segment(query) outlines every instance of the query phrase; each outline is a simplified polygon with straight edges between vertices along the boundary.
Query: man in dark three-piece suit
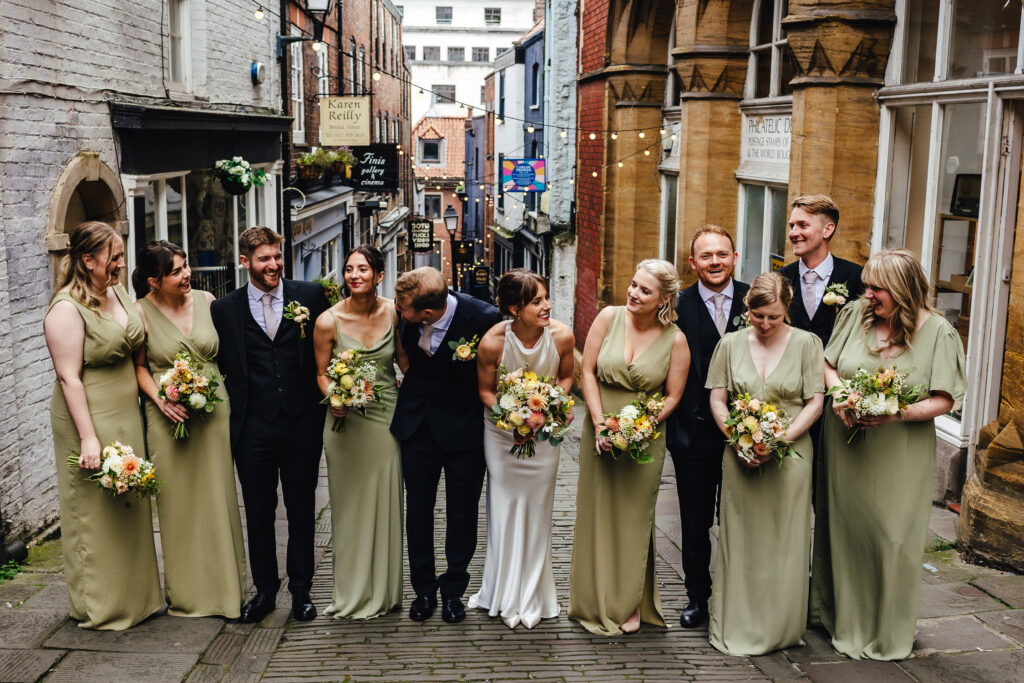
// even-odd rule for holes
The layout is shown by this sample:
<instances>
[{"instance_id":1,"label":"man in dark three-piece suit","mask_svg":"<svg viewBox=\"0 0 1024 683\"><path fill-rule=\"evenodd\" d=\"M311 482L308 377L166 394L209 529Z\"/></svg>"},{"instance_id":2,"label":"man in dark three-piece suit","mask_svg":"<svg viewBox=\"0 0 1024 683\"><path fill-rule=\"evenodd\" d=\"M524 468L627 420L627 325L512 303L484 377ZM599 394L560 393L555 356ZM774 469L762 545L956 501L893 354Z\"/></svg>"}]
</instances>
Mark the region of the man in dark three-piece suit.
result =
<instances>
[{"instance_id":1,"label":"man in dark three-piece suit","mask_svg":"<svg viewBox=\"0 0 1024 683\"><path fill-rule=\"evenodd\" d=\"M401 318L399 333L410 362L402 382L390 430L401 443L403 476L406 488L406 529L411 583L416 594L408 616L417 621L428 619L436 608L438 588L442 598L442 618L449 623L460 622L466 614L461 600L469 581L468 566L476 549L478 505L486 467L483 451L483 407L479 398L475 353L454 354L450 342L477 342L489 328L502 320L496 308L467 295L449 291L440 272L427 266L403 274L395 284L396 308ZM435 572L433 510L442 469L445 475L447 518L445 546L447 570L438 577Z\"/></svg>"},{"instance_id":2,"label":"man in dark three-piece suit","mask_svg":"<svg viewBox=\"0 0 1024 683\"><path fill-rule=\"evenodd\" d=\"M686 384L679 407L668 419L667 445L674 464L681 518L681 542L684 579L688 600L681 617L682 627L697 628L707 619L711 585L710 563L711 555L710 530L714 522L717 493L720 485L725 438L712 418L710 410L710 391L704 387L712 356L718 342L724 334L735 330L746 309L743 300L750 287L732 278L737 256L732 237L723 227L709 225L697 231L692 240L689 262L698 277L699 282L681 291L677 307L677 324L686 336L691 361Z\"/></svg>"},{"instance_id":3,"label":"man in dark three-piece suit","mask_svg":"<svg viewBox=\"0 0 1024 683\"><path fill-rule=\"evenodd\" d=\"M329 306L320 284L283 279L282 237L263 226L246 229L238 238L241 265L249 271L249 283L212 303L211 314L221 342L217 358L230 401L230 440L245 506L251 572L257 595L242 608L241 621L258 622L274 609L280 583L275 534L278 477L281 483L288 521L287 570L293 615L300 620L314 619L316 612L309 595L314 569L315 491L318 479L325 411L317 385L312 343L312 323ZM309 311L305 322L284 316L290 302L297 302Z\"/></svg>"}]
</instances>

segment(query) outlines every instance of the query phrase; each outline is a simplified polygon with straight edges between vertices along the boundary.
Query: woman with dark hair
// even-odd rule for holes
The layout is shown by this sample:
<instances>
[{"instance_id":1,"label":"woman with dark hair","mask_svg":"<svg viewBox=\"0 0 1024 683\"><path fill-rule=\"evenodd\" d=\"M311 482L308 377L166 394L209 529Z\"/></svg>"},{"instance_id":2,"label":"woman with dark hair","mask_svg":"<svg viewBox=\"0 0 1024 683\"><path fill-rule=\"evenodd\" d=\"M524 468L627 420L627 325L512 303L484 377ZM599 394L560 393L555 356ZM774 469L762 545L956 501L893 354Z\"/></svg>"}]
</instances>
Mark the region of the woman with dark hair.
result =
<instances>
[{"instance_id":1,"label":"woman with dark hair","mask_svg":"<svg viewBox=\"0 0 1024 683\"><path fill-rule=\"evenodd\" d=\"M834 649L854 659L903 660L912 652L921 590L921 552L929 521L936 447L934 418L950 411L966 391L965 355L957 330L930 305L928 281L916 256L907 250L889 250L874 255L863 268L864 295L841 311L825 353L825 382L835 387L862 368L871 373L884 366L906 373L906 387L921 386L919 400L893 415L855 417L848 400L835 400L824 418L822 437L826 468L830 549L816 545L812 581L813 614L831 634ZM862 435L848 443L846 432L859 422Z\"/></svg>"},{"instance_id":2,"label":"woman with dark hair","mask_svg":"<svg viewBox=\"0 0 1024 683\"><path fill-rule=\"evenodd\" d=\"M331 408L324 426L324 449L327 459L331 508L334 583L332 603L323 613L328 616L367 619L385 614L402 603L403 488L399 442L391 435L389 427L397 398L396 364L404 371L409 366L396 331L397 316L394 302L376 294L384 275L384 260L379 248L363 244L345 256L343 276L350 295L318 316L314 330L314 345L320 390L327 396L330 381L324 374L333 354L352 349L358 350L361 361L376 361L376 384L383 384L383 406L366 406L365 414L346 408ZM336 418L344 418L344 431L335 433L332 428Z\"/></svg>"},{"instance_id":3,"label":"woman with dark hair","mask_svg":"<svg viewBox=\"0 0 1024 683\"><path fill-rule=\"evenodd\" d=\"M510 319L498 323L485 333L478 346L477 361L479 391L485 414L484 453L487 465L487 532L486 555L481 588L469 601L469 606L488 610L490 617L500 616L509 629L522 623L528 630L545 618L555 618L559 612L552 570L551 523L560 447L538 442L532 458L519 458L509 453L515 442L511 433L497 428L487 416L497 401L496 393L499 365L509 372L522 369L553 378L568 393L572 388L574 362L574 336L569 326L550 318L551 306L546 278L530 271L515 269L505 273L499 281L497 295L500 313Z\"/></svg>"},{"instance_id":4,"label":"woman with dark hair","mask_svg":"<svg viewBox=\"0 0 1024 683\"><path fill-rule=\"evenodd\" d=\"M788 313L793 294L789 281L778 273L765 273L754 278L744 300L751 325L725 335L719 342L712 358L705 387L710 390L710 411L719 429L726 433L731 397L744 394L761 403L772 403L787 414L791 421L778 440L791 443L800 458L785 458L780 464L771 461L771 453L761 452L748 462L727 446L723 457L718 550L710 606L709 640L721 652L739 656L758 655L801 644L806 625L808 597L807 569L810 561L811 486L813 475L813 448L808 431L822 411L824 359L821 342L815 334L789 326ZM755 448L759 432L753 430L751 437Z\"/></svg>"},{"instance_id":5,"label":"woman with dark hair","mask_svg":"<svg viewBox=\"0 0 1024 683\"><path fill-rule=\"evenodd\" d=\"M75 472L65 464L71 453L79 453L79 466L87 471L99 468L102 448L118 440L142 453L144 434L131 355L144 344L143 326L119 277L125 265L122 237L106 223L91 221L78 225L71 233L68 253L62 265L62 276L44 320L45 337L57 377L50 405L61 516L61 525L71 617L83 628L123 631L163 608L152 526L151 508L148 500L114 500L86 477L93 472Z\"/></svg>"},{"instance_id":6,"label":"woman with dark hair","mask_svg":"<svg viewBox=\"0 0 1024 683\"><path fill-rule=\"evenodd\" d=\"M210 314L211 293L191 289L191 274L183 248L160 239L146 244L139 252L133 282L138 298L135 305L146 332L146 344L134 353L137 382L146 398L147 450L165 484L157 498L166 591L169 604L168 613L177 616L203 616L218 615L233 619L239 617L245 589L245 557L229 435L230 417L227 394L222 385L216 391L225 402L200 417L190 417L183 405L160 398L155 379L173 367L177 353L184 349L210 373L220 374L215 360L220 342ZM188 438L177 440L168 432L173 426L188 420Z\"/></svg>"}]
</instances>

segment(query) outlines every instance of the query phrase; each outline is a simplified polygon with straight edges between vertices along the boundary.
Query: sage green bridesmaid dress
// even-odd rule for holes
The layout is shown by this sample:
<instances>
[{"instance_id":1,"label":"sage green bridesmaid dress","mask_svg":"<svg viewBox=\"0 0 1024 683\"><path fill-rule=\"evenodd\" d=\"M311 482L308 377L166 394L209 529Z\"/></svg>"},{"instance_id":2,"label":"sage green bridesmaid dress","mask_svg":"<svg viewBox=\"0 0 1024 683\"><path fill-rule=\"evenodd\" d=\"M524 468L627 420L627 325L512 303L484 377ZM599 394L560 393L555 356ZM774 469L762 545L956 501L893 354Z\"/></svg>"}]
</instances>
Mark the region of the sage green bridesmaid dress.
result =
<instances>
[{"instance_id":1,"label":"sage green bridesmaid dress","mask_svg":"<svg viewBox=\"0 0 1024 683\"><path fill-rule=\"evenodd\" d=\"M908 657L912 651L921 592L921 564L930 513L933 486L936 439L934 420L918 422L896 422L863 432L863 437L847 445L846 429L830 408L826 409L822 438L827 467L830 549L816 545L812 592L813 614L831 634L834 649L854 659L898 660ZM907 373L909 386L922 385L924 393L943 392L960 402L966 389L965 356L959 333L940 315L933 312L913 336L911 344L896 356L884 359L867 347L878 345L874 327L865 333L862 323L863 299L847 305L837 319L825 357L843 379L852 377L861 366L872 372L881 367L893 367Z\"/></svg>"},{"instance_id":2,"label":"sage green bridesmaid dress","mask_svg":"<svg viewBox=\"0 0 1024 683\"><path fill-rule=\"evenodd\" d=\"M810 561L811 487L813 472L813 450L810 435L806 433L792 444L802 458L785 458L780 468L774 461L752 470L742 465L731 446L725 448L720 503L720 527L710 608L709 640L720 652L740 656L758 655L803 644L808 602L808 569ZM819 337L794 327L778 365L762 381L750 353L750 327L725 335L716 348L709 369L706 389L727 388L730 395L749 393L751 397L775 403L794 420L806 401L824 390L824 355Z\"/></svg>"},{"instance_id":3,"label":"sage green bridesmaid dress","mask_svg":"<svg viewBox=\"0 0 1024 683\"><path fill-rule=\"evenodd\" d=\"M593 417L588 414L583 425L580 448L575 527L570 575L569 617L596 635L615 635L621 633L620 625L628 619L639 605L641 622L665 627L655 575L654 527L655 507L666 451L664 431L647 449L654 462L638 465L626 454L614 461L608 454L596 455ZM643 391L650 395L664 390L675 335L680 333L676 325L671 324L630 364L625 363L624 340L625 307L617 307L599 353L596 370L604 413L616 413Z\"/></svg>"},{"instance_id":4,"label":"sage green bridesmaid dress","mask_svg":"<svg viewBox=\"0 0 1024 683\"><path fill-rule=\"evenodd\" d=\"M377 368L376 382L383 385L383 410L377 405L367 407L365 416L350 408L345 420L344 431L332 432L335 417L327 413L324 429L324 447L328 469L328 483L331 511L334 586L331 604L323 613L330 617L367 619L385 614L401 604L403 585L403 486L400 445L389 429L398 394L394 364L396 345L394 324L368 350L360 342L344 334L336 317L335 353L358 348L361 352L360 361L375 360Z\"/></svg>"},{"instance_id":5,"label":"sage green bridesmaid dress","mask_svg":"<svg viewBox=\"0 0 1024 683\"><path fill-rule=\"evenodd\" d=\"M222 382L216 393L226 401L216 405L211 413L192 415L186 422L188 437L176 441L169 433L172 423L151 400L145 399L148 451L164 484L156 500L164 565L164 577L170 615L192 617L218 615L230 618L238 618L244 594L246 574L245 555L229 433L230 408ZM220 373L215 358L220 345L211 317L205 292L193 290L193 317L191 334L187 336L148 299L139 299L145 314L148 328L146 347L148 364L154 376L158 377L171 367L178 352L184 348L204 365L204 371Z\"/></svg>"},{"instance_id":6,"label":"sage green bridesmaid dress","mask_svg":"<svg viewBox=\"0 0 1024 683\"><path fill-rule=\"evenodd\" d=\"M149 500L126 495L115 498L86 478L93 472L69 468L66 461L72 451L80 451L80 437L67 408L60 382L55 383L50 406L60 507L64 569L70 600L70 614L84 629L125 630L163 608L164 602L160 587ZM93 425L102 448L117 440L131 446L141 456L145 446L133 354L144 342L144 332L140 318L122 285L113 288L129 319L124 328L111 316L93 311L66 293L58 293L51 304L65 299L75 305L85 322L82 380Z\"/></svg>"}]
</instances>

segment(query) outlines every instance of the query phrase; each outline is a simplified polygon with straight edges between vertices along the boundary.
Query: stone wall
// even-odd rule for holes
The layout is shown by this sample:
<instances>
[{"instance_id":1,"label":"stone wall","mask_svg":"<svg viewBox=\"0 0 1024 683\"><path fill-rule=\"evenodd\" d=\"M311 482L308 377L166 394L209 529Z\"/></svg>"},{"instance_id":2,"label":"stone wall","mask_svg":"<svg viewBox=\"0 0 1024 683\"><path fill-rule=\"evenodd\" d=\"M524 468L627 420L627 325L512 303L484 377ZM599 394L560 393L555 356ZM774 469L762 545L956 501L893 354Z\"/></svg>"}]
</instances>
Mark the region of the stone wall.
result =
<instances>
[{"instance_id":1,"label":"stone wall","mask_svg":"<svg viewBox=\"0 0 1024 683\"><path fill-rule=\"evenodd\" d=\"M56 521L58 512L48 404L55 380L42 332L42 321L49 301L52 275L44 242L51 198L61 172L82 150L91 150L115 172L118 161L108 105L109 100L264 111L272 110L280 98L272 48L278 25L269 12L262 24L253 17L254 5L247 0L191 0L193 89L191 94L169 94L162 85L161 18L162 1L146 0L129 5L113 0L94 0L90 2L7 0L0 5L0 137L0 292L0 386L6 406L0 417L0 509L9 532L26 538ZM267 81L260 88L251 85L248 66L256 59L268 65ZM231 40L217 36L230 26Z\"/></svg>"}]
</instances>

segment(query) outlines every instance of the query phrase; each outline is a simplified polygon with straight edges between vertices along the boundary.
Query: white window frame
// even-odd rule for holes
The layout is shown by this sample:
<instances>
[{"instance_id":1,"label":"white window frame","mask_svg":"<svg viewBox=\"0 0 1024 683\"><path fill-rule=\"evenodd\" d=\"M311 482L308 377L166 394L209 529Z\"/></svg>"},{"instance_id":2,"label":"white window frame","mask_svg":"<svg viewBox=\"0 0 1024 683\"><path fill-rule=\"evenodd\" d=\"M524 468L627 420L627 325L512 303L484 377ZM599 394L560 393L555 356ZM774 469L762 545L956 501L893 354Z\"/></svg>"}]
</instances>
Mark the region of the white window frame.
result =
<instances>
[{"instance_id":1,"label":"white window frame","mask_svg":"<svg viewBox=\"0 0 1024 683\"><path fill-rule=\"evenodd\" d=\"M758 275L770 271L771 237L771 211L773 204L770 197L774 193L781 193L788 197L788 189L786 184L745 179L739 179L737 224L740 228L738 232L737 250L740 255L737 266L739 278L743 281L748 282ZM744 266L744 256L750 249L745 221L746 209L746 186L756 186L763 187L765 191L762 213L762 230L760 243L757 247L761 254L759 269L757 273L746 273Z\"/></svg>"},{"instance_id":2,"label":"white window frame","mask_svg":"<svg viewBox=\"0 0 1024 683\"><path fill-rule=\"evenodd\" d=\"M661 185L661 202L659 222L660 226L659 245L659 257L676 265L679 249L677 224L678 226L678 215L670 226L668 219L669 214L675 215L678 208L678 192L679 178L677 174L662 171L660 175ZM668 190L670 183L676 187L676 207L668 207L669 195ZM669 248L668 239L670 232L672 236L672 249Z\"/></svg>"},{"instance_id":3,"label":"white window frame","mask_svg":"<svg viewBox=\"0 0 1024 683\"><path fill-rule=\"evenodd\" d=\"M323 96L330 95L330 80L329 55L327 49L321 49L316 52L317 70L317 91L318 95Z\"/></svg>"},{"instance_id":4,"label":"white window frame","mask_svg":"<svg viewBox=\"0 0 1024 683\"><path fill-rule=\"evenodd\" d=\"M167 86L169 90L185 93L190 93L192 89L191 40L191 13L190 0L167 0L168 16L167 37L168 43ZM180 63L175 64L172 58L174 53L173 44L176 38L178 42L178 55ZM176 66L180 73L181 79L173 79ZM173 26L176 17L178 26Z\"/></svg>"},{"instance_id":5,"label":"white window frame","mask_svg":"<svg viewBox=\"0 0 1024 683\"><path fill-rule=\"evenodd\" d=\"M781 72L782 62L785 57L783 51L787 43L787 38L782 34L781 25L782 0L757 0L751 19L749 45L751 49L748 60L747 79L745 86L745 100L760 100L786 98L791 99L792 95L782 95ZM770 55L770 72L769 93L767 97L756 97L757 75L757 61L758 57L753 48L765 45L770 45L769 49L759 51L762 55L766 54ZM758 30L760 22L760 14L768 3L772 4L773 19L771 43L758 43Z\"/></svg>"},{"instance_id":6,"label":"white window frame","mask_svg":"<svg viewBox=\"0 0 1024 683\"><path fill-rule=\"evenodd\" d=\"M292 126L292 143L302 145L306 144L305 130L304 67L302 42L297 42L289 45L289 64L290 86L289 96L291 113L293 117ZM293 25L292 36L301 36L301 32Z\"/></svg>"}]
</instances>

